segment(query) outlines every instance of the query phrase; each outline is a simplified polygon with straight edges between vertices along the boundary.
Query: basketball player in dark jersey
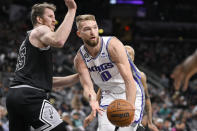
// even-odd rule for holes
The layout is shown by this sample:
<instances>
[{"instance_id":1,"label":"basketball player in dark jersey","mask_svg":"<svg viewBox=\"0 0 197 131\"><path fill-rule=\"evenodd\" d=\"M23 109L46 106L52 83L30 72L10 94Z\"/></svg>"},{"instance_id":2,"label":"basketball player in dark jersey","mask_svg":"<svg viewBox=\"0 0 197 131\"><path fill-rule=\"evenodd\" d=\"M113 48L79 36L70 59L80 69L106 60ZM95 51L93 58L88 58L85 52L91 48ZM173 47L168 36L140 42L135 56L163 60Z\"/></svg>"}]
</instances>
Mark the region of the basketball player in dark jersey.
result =
<instances>
[{"instance_id":1,"label":"basketball player in dark jersey","mask_svg":"<svg viewBox=\"0 0 197 131\"><path fill-rule=\"evenodd\" d=\"M74 84L79 81L78 74L73 75L65 77L52 77L53 72L52 65L52 56L51 47L56 47L60 48L63 47L70 33L74 19L77 7L74 0L64 0L67 7L68 11L63 21L59 27L55 32L54 30L56 21L55 17L54 12L56 8L53 4L45 3L40 4L36 4L32 7L31 16L32 23L34 28L26 34L27 36L20 47L16 66L15 77L12 83L8 92L6 103L7 108L8 112L9 124L9 131L30 131L30 127L32 127L37 131L66 131L66 123L61 120L59 115L55 108L51 105L47 99L47 93L51 91L52 86L59 87L64 86L68 86Z\"/></svg>"}]
</instances>

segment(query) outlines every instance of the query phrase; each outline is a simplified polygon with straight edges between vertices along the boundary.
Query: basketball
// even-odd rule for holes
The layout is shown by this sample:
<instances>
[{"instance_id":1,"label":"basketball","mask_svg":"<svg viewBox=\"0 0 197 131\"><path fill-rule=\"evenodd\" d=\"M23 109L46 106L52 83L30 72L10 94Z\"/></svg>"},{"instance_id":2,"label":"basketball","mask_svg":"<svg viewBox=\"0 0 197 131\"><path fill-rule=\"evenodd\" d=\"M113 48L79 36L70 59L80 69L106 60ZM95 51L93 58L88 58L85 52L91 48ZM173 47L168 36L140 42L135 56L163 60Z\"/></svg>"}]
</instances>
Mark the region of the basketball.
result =
<instances>
[{"instance_id":1,"label":"basketball","mask_svg":"<svg viewBox=\"0 0 197 131\"><path fill-rule=\"evenodd\" d=\"M114 125L119 127L123 127L128 126L130 125L132 120L134 119L134 115L135 109L133 109L131 105L128 101L121 99L117 99L110 103L110 104L107 109L107 116L109 121Z\"/></svg>"}]
</instances>

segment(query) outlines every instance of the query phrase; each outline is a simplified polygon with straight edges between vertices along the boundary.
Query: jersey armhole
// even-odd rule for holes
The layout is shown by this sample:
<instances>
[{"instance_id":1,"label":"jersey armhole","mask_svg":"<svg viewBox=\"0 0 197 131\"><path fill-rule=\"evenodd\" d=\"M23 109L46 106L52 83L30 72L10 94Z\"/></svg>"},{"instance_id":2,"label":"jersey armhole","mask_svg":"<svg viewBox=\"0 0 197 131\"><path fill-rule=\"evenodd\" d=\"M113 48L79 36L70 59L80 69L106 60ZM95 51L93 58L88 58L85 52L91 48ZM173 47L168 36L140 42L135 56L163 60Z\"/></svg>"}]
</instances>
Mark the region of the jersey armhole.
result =
<instances>
[{"instance_id":1,"label":"jersey armhole","mask_svg":"<svg viewBox=\"0 0 197 131\"><path fill-rule=\"evenodd\" d=\"M83 54L81 50L81 47L79 50L80 54L83 59L84 63L85 63L87 68L88 68L86 61Z\"/></svg>"},{"instance_id":2,"label":"jersey armhole","mask_svg":"<svg viewBox=\"0 0 197 131\"><path fill-rule=\"evenodd\" d=\"M110 40L114 37L110 37L107 41L106 46L106 50L108 54L109 58L109 60L113 63L112 59L111 59L108 49L109 44Z\"/></svg>"},{"instance_id":3,"label":"jersey armhole","mask_svg":"<svg viewBox=\"0 0 197 131\"><path fill-rule=\"evenodd\" d=\"M28 31L27 32L27 38L31 46L38 49L38 50L43 51L49 50L51 46L49 45L45 47L41 48L38 47L32 44L30 40L30 35L32 32L32 30Z\"/></svg>"}]
</instances>

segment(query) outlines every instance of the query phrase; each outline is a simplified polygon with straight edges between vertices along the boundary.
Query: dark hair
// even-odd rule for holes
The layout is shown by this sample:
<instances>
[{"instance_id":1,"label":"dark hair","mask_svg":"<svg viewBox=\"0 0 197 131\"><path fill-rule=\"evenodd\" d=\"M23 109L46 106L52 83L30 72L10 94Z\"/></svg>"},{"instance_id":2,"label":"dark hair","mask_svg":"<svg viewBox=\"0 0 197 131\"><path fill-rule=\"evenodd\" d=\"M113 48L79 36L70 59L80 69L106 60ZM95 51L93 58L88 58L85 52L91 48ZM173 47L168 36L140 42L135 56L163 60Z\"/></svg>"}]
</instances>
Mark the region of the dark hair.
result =
<instances>
[{"instance_id":1,"label":"dark hair","mask_svg":"<svg viewBox=\"0 0 197 131\"><path fill-rule=\"evenodd\" d=\"M54 4L47 3L45 2L41 4L37 4L33 5L31 13L31 20L33 25L35 25L37 22L36 17L37 19L37 16L41 17L41 19L44 13L44 11L47 7L48 8L54 11L55 13L56 7Z\"/></svg>"}]
</instances>

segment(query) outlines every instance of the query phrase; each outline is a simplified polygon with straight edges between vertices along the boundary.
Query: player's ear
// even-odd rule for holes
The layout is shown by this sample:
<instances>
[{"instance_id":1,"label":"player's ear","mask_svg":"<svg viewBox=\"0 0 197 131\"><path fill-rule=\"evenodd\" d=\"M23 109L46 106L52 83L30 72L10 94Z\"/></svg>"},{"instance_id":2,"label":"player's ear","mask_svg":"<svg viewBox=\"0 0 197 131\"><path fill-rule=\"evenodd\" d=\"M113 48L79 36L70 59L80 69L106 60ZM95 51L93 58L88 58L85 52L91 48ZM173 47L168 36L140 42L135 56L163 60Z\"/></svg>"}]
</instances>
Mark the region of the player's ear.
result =
<instances>
[{"instance_id":1,"label":"player's ear","mask_svg":"<svg viewBox=\"0 0 197 131\"><path fill-rule=\"evenodd\" d=\"M43 23L43 19L40 17L38 16L36 17L37 23L42 24Z\"/></svg>"},{"instance_id":2,"label":"player's ear","mask_svg":"<svg viewBox=\"0 0 197 131\"><path fill-rule=\"evenodd\" d=\"M79 38L81 36L80 31L76 30L78 31L76 33Z\"/></svg>"}]
</instances>

